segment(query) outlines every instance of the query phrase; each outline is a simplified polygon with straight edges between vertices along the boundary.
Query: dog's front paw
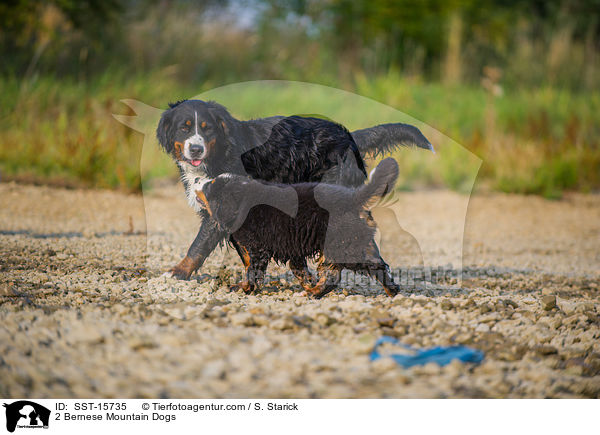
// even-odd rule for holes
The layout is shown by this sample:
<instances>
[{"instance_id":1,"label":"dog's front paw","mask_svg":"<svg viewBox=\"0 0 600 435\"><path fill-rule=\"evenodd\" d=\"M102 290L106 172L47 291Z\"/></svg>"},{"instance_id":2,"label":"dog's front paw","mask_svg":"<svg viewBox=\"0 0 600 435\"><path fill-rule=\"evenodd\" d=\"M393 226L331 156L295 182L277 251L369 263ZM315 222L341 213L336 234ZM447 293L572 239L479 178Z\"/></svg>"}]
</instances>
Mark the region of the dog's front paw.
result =
<instances>
[{"instance_id":1,"label":"dog's front paw","mask_svg":"<svg viewBox=\"0 0 600 435\"><path fill-rule=\"evenodd\" d=\"M180 280L189 280L192 273L191 271L185 270L180 269L180 268L175 267L171 269L170 269L168 273L170 277Z\"/></svg>"},{"instance_id":2,"label":"dog's front paw","mask_svg":"<svg viewBox=\"0 0 600 435\"><path fill-rule=\"evenodd\" d=\"M254 287L247 282L241 282L243 283L234 284L229 286L230 290L230 291L235 292L242 291L247 294L253 293Z\"/></svg>"},{"instance_id":3,"label":"dog's front paw","mask_svg":"<svg viewBox=\"0 0 600 435\"><path fill-rule=\"evenodd\" d=\"M189 280L191 275L197 268L194 262L190 258L186 256L181 262L169 270L167 273L170 277L181 280Z\"/></svg>"}]
</instances>

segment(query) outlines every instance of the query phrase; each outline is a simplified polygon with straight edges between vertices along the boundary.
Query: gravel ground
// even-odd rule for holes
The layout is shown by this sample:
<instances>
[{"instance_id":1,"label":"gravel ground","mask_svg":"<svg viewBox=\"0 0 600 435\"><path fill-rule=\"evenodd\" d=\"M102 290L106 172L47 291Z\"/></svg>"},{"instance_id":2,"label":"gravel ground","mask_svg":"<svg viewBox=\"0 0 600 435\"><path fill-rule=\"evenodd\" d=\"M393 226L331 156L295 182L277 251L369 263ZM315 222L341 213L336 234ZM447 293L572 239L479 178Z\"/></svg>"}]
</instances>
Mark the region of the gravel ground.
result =
<instances>
[{"instance_id":1,"label":"gravel ground","mask_svg":"<svg viewBox=\"0 0 600 435\"><path fill-rule=\"evenodd\" d=\"M426 276L432 283L407 279L402 294L389 299L376 284L348 276L339 290L318 301L308 299L280 267L271 267L272 280L259 296L228 292L227 282L242 269L232 253L220 249L190 282L181 282L161 275L181 258L194 235L198 219L185 204L180 186L162 186L143 196L91 190L79 191L1 183L0 192L0 397L363 397L478 397L600 397L600 196L572 195L553 202L534 197L494 194L469 198L445 191L397 194L397 203L375 216L380 224L382 252L392 266L409 268L410 276ZM432 364L403 370L388 358L369 363L368 355L376 338L388 334L416 347L463 344L485 351L485 361L476 367L455 362L442 368Z\"/></svg>"}]
</instances>

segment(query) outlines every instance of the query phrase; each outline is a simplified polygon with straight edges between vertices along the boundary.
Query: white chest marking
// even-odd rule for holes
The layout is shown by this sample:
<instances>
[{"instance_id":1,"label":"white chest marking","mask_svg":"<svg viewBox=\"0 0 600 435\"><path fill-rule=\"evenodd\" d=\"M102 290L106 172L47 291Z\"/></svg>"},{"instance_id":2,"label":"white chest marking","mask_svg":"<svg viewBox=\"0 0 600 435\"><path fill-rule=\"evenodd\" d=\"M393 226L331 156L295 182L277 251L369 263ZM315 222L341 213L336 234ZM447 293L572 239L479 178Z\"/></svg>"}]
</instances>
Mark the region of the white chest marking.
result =
<instances>
[{"instance_id":1,"label":"white chest marking","mask_svg":"<svg viewBox=\"0 0 600 435\"><path fill-rule=\"evenodd\" d=\"M189 206L193 208L196 212L200 212L203 208L201 203L196 200L196 190L200 190L203 184L211 180L204 173L200 173L190 170L190 166L185 164L178 165L182 168L182 180L187 187L185 192L188 203Z\"/></svg>"}]
</instances>

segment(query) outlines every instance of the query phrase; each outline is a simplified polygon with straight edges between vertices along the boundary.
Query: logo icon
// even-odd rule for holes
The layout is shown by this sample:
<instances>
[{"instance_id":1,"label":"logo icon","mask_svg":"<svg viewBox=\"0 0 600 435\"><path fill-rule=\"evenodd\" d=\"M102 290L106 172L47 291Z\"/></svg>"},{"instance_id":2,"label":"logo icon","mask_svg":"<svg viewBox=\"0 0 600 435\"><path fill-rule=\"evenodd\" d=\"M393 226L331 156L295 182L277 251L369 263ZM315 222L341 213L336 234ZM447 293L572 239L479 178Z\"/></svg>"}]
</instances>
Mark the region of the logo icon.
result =
<instances>
[{"instance_id":1,"label":"logo icon","mask_svg":"<svg viewBox=\"0 0 600 435\"><path fill-rule=\"evenodd\" d=\"M12 404L2 404L6 409L6 427L9 432L14 432L16 428L48 428L51 411L45 407L34 402L25 400L13 402Z\"/></svg>"}]
</instances>

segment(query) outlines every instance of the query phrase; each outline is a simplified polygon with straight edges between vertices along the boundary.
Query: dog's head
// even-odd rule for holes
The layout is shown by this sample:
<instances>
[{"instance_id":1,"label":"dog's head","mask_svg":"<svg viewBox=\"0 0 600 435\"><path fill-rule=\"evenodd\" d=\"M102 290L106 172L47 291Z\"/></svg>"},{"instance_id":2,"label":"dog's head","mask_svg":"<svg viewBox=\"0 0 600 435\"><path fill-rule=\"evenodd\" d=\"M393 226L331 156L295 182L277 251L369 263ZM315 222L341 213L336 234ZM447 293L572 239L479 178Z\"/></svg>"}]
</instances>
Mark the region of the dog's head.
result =
<instances>
[{"instance_id":1,"label":"dog's head","mask_svg":"<svg viewBox=\"0 0 600 435\"><path fill-rule=\"evenodd\" d=\"M198 184L194 184L193 188L196 194L196 199L209 213L222 229L231 232L235 231L244 221L248 211L247 203L256 202L251 199L257 195L257 186L260 190L260 184L254 181L241 176L229 174L223 174L209 181L202 181ZM242 221L236 224L238 220Z\"/></svg>"},{"instance_id":2,"label":"dog's head","mask_svg":"<svg viewBox=\"0 0 600 435\"><path fill-rule=\"evenodd\" d=\"M180 165L188 165L186 169L201 168L206 172L207 164L219 158L225 150L221 149L228 143L227 138L229 126L233 119L224 107L214 102L207 102L199 100L185 100L169 105L170 108L163 112L156 132L159 143Z\"/></svg>"}]
</instances>

